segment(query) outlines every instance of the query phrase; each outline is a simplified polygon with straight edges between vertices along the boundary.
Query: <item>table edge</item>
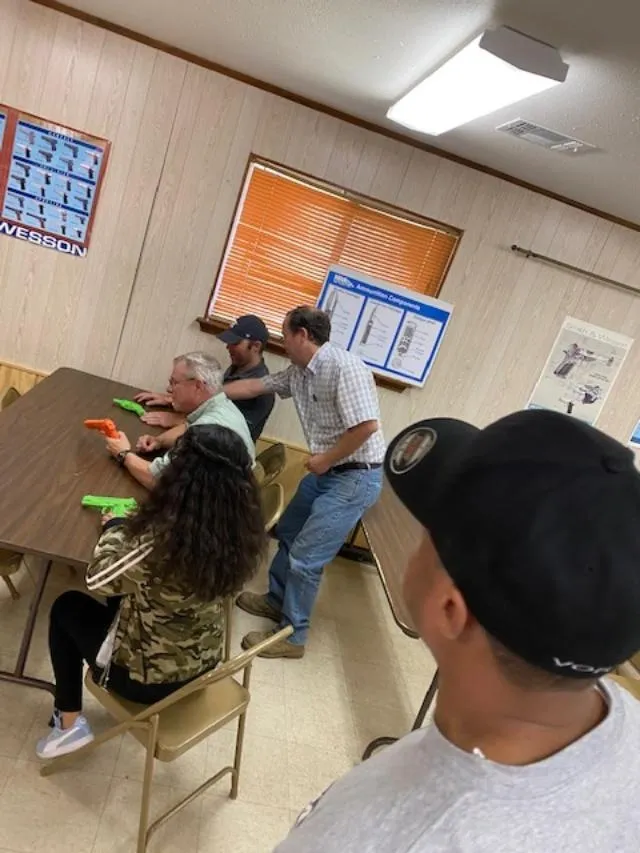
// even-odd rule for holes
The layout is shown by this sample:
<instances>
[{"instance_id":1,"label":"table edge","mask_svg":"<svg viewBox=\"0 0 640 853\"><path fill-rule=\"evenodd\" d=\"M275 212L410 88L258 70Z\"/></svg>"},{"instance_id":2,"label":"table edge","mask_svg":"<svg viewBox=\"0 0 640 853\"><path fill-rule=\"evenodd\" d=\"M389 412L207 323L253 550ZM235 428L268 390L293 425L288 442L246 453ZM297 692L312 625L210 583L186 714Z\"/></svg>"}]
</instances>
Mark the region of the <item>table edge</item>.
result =
<instances>
[{"instance_id":1,"label":"table edge","mask_svg":"<svg viewBox=\"0 0 640 853\"><path fill-rule=\"evenodd\" d=\"M369 549L371 553L390 608L393 619L396 624L402 631L407 636L413 639L420 639L420 635L415 629L410 627L398 617L389 590L384 573L381 568L380 561L372 544L367 527L368 523L365 516L361 520L362 528L368 543Z\"/></svg>"}]
</instances>

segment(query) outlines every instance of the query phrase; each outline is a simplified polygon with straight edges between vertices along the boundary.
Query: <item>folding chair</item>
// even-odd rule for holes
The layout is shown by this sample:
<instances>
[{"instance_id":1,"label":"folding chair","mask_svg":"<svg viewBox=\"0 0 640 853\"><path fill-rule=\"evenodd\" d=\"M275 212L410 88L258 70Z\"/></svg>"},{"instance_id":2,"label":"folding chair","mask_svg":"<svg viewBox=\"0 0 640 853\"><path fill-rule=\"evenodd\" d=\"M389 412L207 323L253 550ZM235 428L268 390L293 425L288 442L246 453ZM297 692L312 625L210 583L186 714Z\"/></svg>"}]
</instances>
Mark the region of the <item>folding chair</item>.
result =
<instances>
[{"instance_id":1,"label":"folding chair","mask_svg":"<svg viewBox=\"0 0 640 853\"><path fill-rule=\"evenodd\" d=\"M260 463L257 460L254 465L253 472L255 478L257 482L260 486L264 485L265 477L265 473L264 469Z\"/></svg>"},{"instance_id":2,"label":"folding chair","mask_svg":"<svg viewBox=\"0 0 640 853\"><path fill-rule=\"evenodd\" d=\"M266 533L270 532L275 526L279 520L284 510L284 487L279 483L272 482L261 487L261 499L262 509Z\"/></svg>"},{"instance_id":3,"label":"folding chair","mask_svg":"<svg viewBox=\"0 0 640 853\"><path fill-rule=\"evenodd\" d=\"M284 489L280 483L271 483L261 489L261 498L262 510L265 526L265 530L268 534L276 525L284 510ZM226 598L224 603L225 619L224 660L228 660L230 656L231 637L235 597Z\"/></svg>"},{"instance_id":4,"label":"folding chair","mask_svg":"<svg viewBox=\"0 0 640 853\"><path fill-rule=\"evenodd\" d=\"M4 410L10 405L15 402L19 399L21 395L19 391L15 387L9 386L3 396L2 400L0 404L0 411Z\"/></svg>"},{"instance_id":5,"label":"folding chair","mask_svg":"<svg viewBox=\"0 0 640 853\"><path fill-rule=\"evenodd\" d=\"M9 576L19 571L22 559L22 554L4 549L0 549L0 575L6 585L13 600L16 600L21 596ZM5 392L0 403L0 411L5 409L20 398L21 394L15 387L11 386Z\"/></svg>"},{"instance_id":6,"label":"folding chair","mask_svg":"<svg viewBox=\"0 0 640 853\"><path fill-rule=\"evenodd\" d=\"M263 487L268 485L276 479L284 469L286 462L286 446L282 443L277 443L266 449L257 456L256 463L259 463L264 473L264 478L262 482Z\"/></svg>"},{"instance_id":7,"label":"folding chair","mask_svg":"<svg viewBox=\"0 0 640 853\"><path fill-rule=\"evenodd\" d=\"M41 775L47 775L110 740L129 731L145 747L146 757L136 853L145 853L150 837L163 824L226 775L231 775L230 797L234 800L237 796L247 710L250 699L249 687L253 659L263 651L291 634L293 629L289 626L231 660L200 676L165 699L150 706L145 706L127 701L96 684L88 670L85 684L88 690L119 723L97 736L92 743L73 753L53 759L41 768ZM238 721L234 761L233 765L224 767L149 825L151 789L155 759L166 763L174 760L237 717ZM243 671L242 685L232 676Z\"/></svg>"}]
</instances>

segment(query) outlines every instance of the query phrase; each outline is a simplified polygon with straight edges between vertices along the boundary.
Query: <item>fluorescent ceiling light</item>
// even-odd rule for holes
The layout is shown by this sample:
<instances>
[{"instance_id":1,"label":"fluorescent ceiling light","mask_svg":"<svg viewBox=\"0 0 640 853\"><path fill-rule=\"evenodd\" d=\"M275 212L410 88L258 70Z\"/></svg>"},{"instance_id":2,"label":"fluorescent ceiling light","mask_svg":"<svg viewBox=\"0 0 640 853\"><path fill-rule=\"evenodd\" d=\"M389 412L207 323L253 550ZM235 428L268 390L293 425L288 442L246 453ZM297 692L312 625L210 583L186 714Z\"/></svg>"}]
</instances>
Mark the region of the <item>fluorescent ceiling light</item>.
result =
<instances>
[{"instance_id":1,"label":"fluorescent ceiling light","mask_svg":"<svg viewBox=\"0 0 640 853\"><path fill-rule=\"evenodd\" d=\"M501 27L493 31L488 30L465 47L392 106L387 113L388 118L413 130L432 135L439 135L475 119L522 100L557 85L566 79L568 68L556 49L506 27Z\"/></svg>"}]
</instances>

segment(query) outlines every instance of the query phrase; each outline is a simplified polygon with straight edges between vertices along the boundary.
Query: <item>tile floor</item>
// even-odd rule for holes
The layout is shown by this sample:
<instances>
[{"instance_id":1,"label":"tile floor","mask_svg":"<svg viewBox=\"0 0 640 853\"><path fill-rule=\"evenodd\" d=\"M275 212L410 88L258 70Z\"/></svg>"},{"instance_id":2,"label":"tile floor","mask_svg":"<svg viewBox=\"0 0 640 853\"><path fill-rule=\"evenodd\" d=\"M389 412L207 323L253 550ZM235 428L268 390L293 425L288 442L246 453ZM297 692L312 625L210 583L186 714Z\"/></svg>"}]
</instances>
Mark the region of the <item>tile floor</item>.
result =
<instances>
[{"instance_id":1,"label":"tile floor","mask_svg":"<svg viewBox=\"0 0 640 853\"><path fill-rule=\"evenodd\" d=\"M257 661L253 671L252 704L249 710L239 797L235 802L228 799L228 781L222 781L159 831L150 845L150 853L267 853L285 836L301 808L358 761L366 744L375 736L407 732L435 667L423 644L405 637L393 622L378 576L371 566L338 560L325 571L305 659L298 661ZM143 749L130 737L113 741L70 768L48 777L40 777L33 749L36 739L45 732L51 702L48 694L0 683L0 853L130 853L134 851L142 773ZM233 732L225 729L172 764L156 764L153 810L164 808L232 757ZM26 566L16 578L23 599L14 603L0 580L0 668L13 666L32 582ZM50 678L46 639L47 605L63 588L79 584L66 567L55 567L29 660L29 672ZM238 651L240 637L249 629L260 627L260 621L235 609L234 651ZM106 726L107 716L89 700L85 710L95 728ZM266 568L251 586L261 591Z\"/></svg>"}]
</instances>

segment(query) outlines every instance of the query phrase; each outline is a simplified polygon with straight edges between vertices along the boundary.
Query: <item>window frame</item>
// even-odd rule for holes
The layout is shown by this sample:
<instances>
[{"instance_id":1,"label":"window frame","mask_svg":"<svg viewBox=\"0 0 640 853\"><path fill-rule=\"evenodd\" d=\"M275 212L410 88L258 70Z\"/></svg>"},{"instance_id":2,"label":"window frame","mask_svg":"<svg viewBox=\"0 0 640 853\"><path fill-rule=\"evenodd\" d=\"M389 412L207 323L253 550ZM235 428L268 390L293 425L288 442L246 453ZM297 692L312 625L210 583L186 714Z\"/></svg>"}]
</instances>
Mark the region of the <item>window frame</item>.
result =
<instances>
[{"instance_id":1,"label":"window frame","mask_svg":"<svg viewBox=\"0 0 640 853\"><path fill-rule=\"evenodd\" d=\"M456 242L442 275L436 292L430 295L435 298L439 296L459 247L464 234L463 230L437 220L420 215L395 205L389 204L368 195L350 190L332 182L314 176L252 153L247 160L240 188L226 236L222 253L208 298L205 313L197 318L201 331L215 335L229 328L232 323L227 319L209 312L217 289L220 283L226 260L231 247L237 221L240 214L249 185L249 178L253 166L258 165L321 191L340 196L359 205L423 227L431 227L444 232L455 238ZM275 333L270 330L265 350L281 355L285 355L281 333ZM374 373L377 384L397 390L405 390L408 386L398 381L378 376ZM320 283L318 296L322 287Z\"/></svg>"}]
</instances>

